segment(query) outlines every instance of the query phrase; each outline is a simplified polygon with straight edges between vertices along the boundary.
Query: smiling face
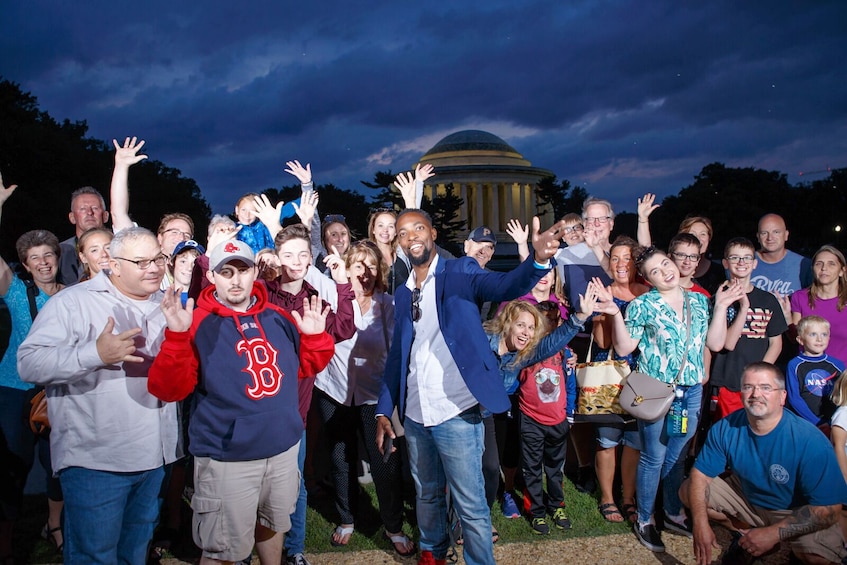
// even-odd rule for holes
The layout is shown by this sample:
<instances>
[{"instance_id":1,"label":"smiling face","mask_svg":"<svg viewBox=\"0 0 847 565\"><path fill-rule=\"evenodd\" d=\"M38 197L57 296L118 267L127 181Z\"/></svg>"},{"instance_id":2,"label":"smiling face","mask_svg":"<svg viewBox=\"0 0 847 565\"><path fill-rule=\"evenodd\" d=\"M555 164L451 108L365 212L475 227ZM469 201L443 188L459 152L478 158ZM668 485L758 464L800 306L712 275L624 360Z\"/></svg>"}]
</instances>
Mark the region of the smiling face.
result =
<instances>
[{"instance_id":1,"label":"smiling face","mask_svg":"<svg viewBox=\"0 0 847 565\"><path fill-rule=\"evenodd\" d=\"M38 245L27 250L26 255L26 259L23 266L32 275L34 282L46 285L55 282L58 270L58 257L51 247L47 245Z\"/></svg>"},{"instance_id":2,"label":"smiling face","mask_svg":"<svg viewBox=\"0 0 847 565\"><path fill-rule=\"evenodd\" d=\"M495 248L494 244L487 242L479 242L472 240L465 240L464 245L465 254L476 259L480 267L484 268L493 256Z\"/></svg>"},{"instance_id":3,"label":"smiling face","mask_svg":"<svg viewBox=\"0 0 847 565\"><path fill-rule=\"evenodd\" d=\"M248 225L252 224L256 218L255 209L253 203L253 196L244 197L237 202L235 209L235 214L237 219L241 224Z\"/></svg>"},{"instance_id":4,"label":"smiling face","mask_svg":"<svg viewBox=\"0 0 847 565\"><path fill-rule=\"evenodd\" d=\"M154 260L162 256L161 249L156 238L148 235L127 240L124 244L122 249L113 251L110 261L111 279L116 288L125 295L136 300L145 300L154 293L159 291L161 282L165 271L164 260L160 266ZM150 263L144 270L131 261L144 261L150 259Z\"/></svg>"},{"instance_id":5,"label":"smiling face","mask_svg":"<svg viewBox=\"0 0 847 565\"><path fill-rule=\"evenodd\" d=\"M280 244L277 254L279 258L282 272L281 277L283 282L293 282L304 278L311 263L312 259L310 248L310 243L306 240L299 238L294 238Z\"/></svg>"},{"instance_id":6,"label":"smiling face","mask_svg":"<svg viewBox=\"0 0 847 565\"><path fill-rule=\"evenodd\" d=\"M834 254L828 251L821 251L815 255L813 266L813 272L815 280L818 284L823 285L837 283L839 277L847 277L847 267L843 266L838 257Z\"/></svg>"},{"instance_id":7,"label":"smiling face","mask_svg":"<svg viewBox=\"0 0 847 565\"><path fill-rule=\"evenodd\" d=\"M569 246L573 246L585 241L583 224L574 222L575 223L567 224L564 228L564 234L561 240Z\"/></svg>"},{"instance_id":8,"label":"smiling face","mask_svg":"<svg viewBox=\"0 0 847 565\"><path fill-rule=\"evenodd\" d=\"M412 212L401 215L397 223L397 230L398 242L413 266L422 266L429 265L433 257L434 243L437 233L426 217L416 212Z\"/></svg>"},{"instance_id":9,"label":"smiling face","mask_svg":"<svg viewBox=\"0 0 847 565\"><path fill-rule=\"evenodd\" d=\"M112 239L110 235L103 233L95 233L88 236L85 240L84 245L80 247L79 257L82 264L88 267L89 271L93 277L102 270L109 267L109 247Z\"/></svg>"},{"instance_id":10,"label":"smiling face","mask_svg":"<svg viewBox=\"0 0 847 565\"><path fill-rule=\"evenodd\" d=\"M781 253L785 248L789 233L784 222L783 218L777 215L770 214L761 219L758 226L757 238L763 252L773 254Z\"/></svg>"},{"instance_id":11,"label":"smiling face","mask_svg":"<svg viewBox=\"0 0 847 565\"><path fill-rule=\"evenodd\" d=\"M807 323L797 337L797 341L803 348L805 354L812 356L819 356L824 354L828 346L830 339L830 325L822 323Z\"/></svg>"},{"instance_id":12,"label":"smiling face","mask_svg":"<svg viewBox=\"0 0 847 565\"><path fill-rule=\"evenodd\" d=\"M672 259L679 271L681 277L689 277L693 275L698 265L701 253L699 245L695 245L691 243L681 243L676 246L671 254Z\"/></svg>"},{"instance_id":13,"label":"smiling face","mask_svg":"<svg viewBox=\"0 0 847 565\"><path fill-rule=\"evenodd\" d=\"M676 266L667 256L659 251L648 258L641 266L641 271L644 278L660 292L671 290L679 286L679 272Z\"/></svg>"},{"instance_id":14,"label":"smiling face","mask_svg":"<svg viewBox=\"0 0 847 565\"><path fill-rule=\"evenodd\" d=\"M635 279L636 270L634 264L634 260L632 256L632 250L627 246L621 246L613 247L610 256L610 266L614 282L627 285Z\"/></svg>"},{"instance_id":15,"label":"smiling face","mask_svg":"<svg viewBox=\"0 0 847 565\"><path fill-rule=\"evenodd\" d=\"M189 249L178 254L173 260L173 276L175 283L181 286L184 290L188 288L191 283L192 274L194 265L198 252L192 249Z\"/></svg>"},{"instance_id":16,"label":"smiling face","mask_svg":"<svg viewBox=\"0 0 847 565\"><path fill-rule=\"evenodd\" d=\"M725 260L722 261L724 267L728 270L733 279L745 280L749 278L752 272L757 266L757 261L755 255L755 251L749 247L737 245L732 245L727 248Z\"/></svg>"},{"instance_id":17,"label":"smiling face","mask_svg":"<svg viewBox=\"0 0 847 565\"><path fill-rule=\"evenodd\" d=\"M700 242L700 253L705 254L708 248L711 238L711 236L708 227L703 222L695 222L690 226L686 232L695 236Z\"/></svg>"},{"instance_id":18,"label":"smiling face","mask_svg":"<svg viewBox=\"0 0 847 565\"><path fill-rule=\"evenodd\" d=\"M603 204L591 204L584 211L583 218L585 230L596 232L601 242L607 242L614 227L614 220L610 218L612 215L608 207Z\"/></svg>"},{"instance_id":19,"label":"smiling face","mask_svg":"<svg viewBox=\"0 0 847 565\"><path fill-rule=\"evenodd\" d=\"M344 255L349 247L350 243L350 238L348 229L344 224L335 222L327 225L324 229L324 243L327 251L331 253L333 245L340 255Z\"/></svg>"},{"instance_id":20,"label":"smiling face","mask_svg":"<svg viewBox=\"0 0 847 565\"><path fill-rule=\"evenodd\" d=\"M519 351L524 349L528 344L534 335L536 330L535 319L529 312L521 312L509 328L508 333L504 336L506 344L506 348L510 351Z\"/></svg>"},{"instance_id":21,"label":"smiling face","mask_svg":"<svg viewBox=\"0 0 847 565\"><path fill-rule=\"evenodd\" d=\"M158 239L162 252L169 257L178 243L193 238L191 227L185 220L179 219L173 219L166 224L158 235Z\"/></svg>"},{"instance_id":22,"label":"smiling face","mask_svg":"<svg viewBox=\"0 0 847 565\"><path fill-rule=\"evenodd\" d=\"M373 294L378 274L379 267L371 256L363 256L362 259L351 264L348 269L348 273L354 292L369 296Z\"/></svg>"},{"instance_id":23,"label":"smiling face","mask_svg":"<svg viewBox=\"0 0 847 565\"><path fill-rule=\"evenodd\" d=\"M533 292L541 293L547 297L553 290L553 286L555 279L555 270L552 270L547 273L538 281L533 289Z\"/></svg>"},{"instance_id":24,"label":"smiling face","mask_svg":"<svg viewBox=\"0 0 847 565\"><path fill-rule=\"evenodd\" d=\"M756 420L765 420L780 415L785 402L787 394L783 387L777 380L771 370L752 370L748 369L743 374L741 382L741 399L749 418Z\"/></svg>"},{"instance_id":25,"label":"smiling face","mask_svg":"<svg viewBox=\"0 0 847 565\"><path fill-rule=\"evenodd\" d=\"M374 241L381 244L390 245L394 239L396 234L395 223L396 225L396 220L395 216L389 213L380 213L374 218L373 223L372 237Z\"/></svg>"}]
</instances>

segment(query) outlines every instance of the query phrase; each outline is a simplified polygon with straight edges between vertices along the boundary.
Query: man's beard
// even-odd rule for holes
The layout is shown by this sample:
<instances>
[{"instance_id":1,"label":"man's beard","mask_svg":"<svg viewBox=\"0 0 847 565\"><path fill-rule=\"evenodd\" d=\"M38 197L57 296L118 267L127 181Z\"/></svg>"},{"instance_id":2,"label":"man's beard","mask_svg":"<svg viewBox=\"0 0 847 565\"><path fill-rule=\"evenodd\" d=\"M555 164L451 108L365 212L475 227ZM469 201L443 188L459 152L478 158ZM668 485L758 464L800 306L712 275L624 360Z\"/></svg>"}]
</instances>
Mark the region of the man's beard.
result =
<instances>
[{"instance_id":1,"label":"man's beard","mask_svg":"<svg viewBox=\"0 0 847 565\"><path fill-rule=\"evenodd\" d=\"M431 247L429 248L425 248L422 254L418 257L408 254L411 265L416 266L420 266L425 265L429 262L433 252L433 248Z\"/></svg>"}]
</instances>

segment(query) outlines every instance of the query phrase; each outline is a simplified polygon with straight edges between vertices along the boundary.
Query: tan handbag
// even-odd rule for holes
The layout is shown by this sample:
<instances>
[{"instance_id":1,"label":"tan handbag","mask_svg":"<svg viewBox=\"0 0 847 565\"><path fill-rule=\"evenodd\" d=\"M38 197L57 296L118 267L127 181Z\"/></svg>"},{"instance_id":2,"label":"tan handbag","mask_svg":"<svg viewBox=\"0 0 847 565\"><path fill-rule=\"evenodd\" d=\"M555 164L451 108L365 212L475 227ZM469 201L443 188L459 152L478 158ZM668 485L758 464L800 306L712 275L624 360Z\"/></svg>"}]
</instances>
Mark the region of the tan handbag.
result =
<instances>
[{"instance_id":1,"label":"tan handbag","mask_svg":"<svg viewBox=\"0 0 847 565\"><path fill-rule=\"evenodd\" d=\"M575 414L588 417L595 416L620 415L626 413L620 405L619 396L623 387L623 381L630 372L629 364L623 360L613 360L590 362L594 339L592 334L587 357L588 362L576 364L576 376L578 391L577 404Z\"/></svg>"},{"instance_id":2,"label":"tan handbag","mask_svg":"<svg viewBox=\"0 0 847 565\"><path fill-rule=\"evenodd\" d=\"M50 432L50 424L48 416L48 410L45 390L42 389L32 398L29 419L31 430L37 435L47 436Z\"/></svg>"}]
</instances>

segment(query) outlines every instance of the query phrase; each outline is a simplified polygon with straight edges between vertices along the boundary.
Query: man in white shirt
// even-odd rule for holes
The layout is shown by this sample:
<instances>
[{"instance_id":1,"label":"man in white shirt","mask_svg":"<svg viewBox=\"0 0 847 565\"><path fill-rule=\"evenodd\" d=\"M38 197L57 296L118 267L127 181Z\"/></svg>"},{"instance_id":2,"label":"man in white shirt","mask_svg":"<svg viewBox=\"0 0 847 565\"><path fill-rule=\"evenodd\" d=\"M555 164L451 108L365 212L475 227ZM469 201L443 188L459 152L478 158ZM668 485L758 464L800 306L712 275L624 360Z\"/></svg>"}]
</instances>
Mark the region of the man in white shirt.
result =
<instances>
[{"instance_id":1,"label":"man in white shirt","mask_svg":"<svg viewBox=\"0 0 847 565\"><path fill-rule=\"evenodd\" d=\"M563 228L561 222L539 235L537 219L532 233L536 259L529 259L508 274L483 271L473 257L446 260L437 256L434 243L437 233L428 214L418 209L406 209L397 217L396 228L399 244L409 258L413 268L408 280L395 294L395 327L378 404L377 446L384 451L386 438L395 438L389 417L396 405L404 422L411 467L416 486L418 523L421 534L421 565L444 565L448 546L445 486L449 489L463 527L465 561L470 565L494 564L490 515L485 496L482 463L484 444L483 417L489 412L504 412L510 407L497 362L479 322L478 302L487 300L500 301L512 299L528 292L551 267L550 257L555 253Z\"/></svg>"},{"instance_id":2,"label":"man in white shirt","mask_svg":"<svg viewBox=\"0 0 847 565\"><path fill-rule=\"evenodd\" d=\"M159 512L158 497L164 477L164 466L181 456L176 405L159 401L147 391L147 372L162 343L165 324L159 289L166 261L155 235L143 228L128 228L118 233L111 243L110 269L53 297L39 313L27 338L18 350L18 369L22 380L46 386L51 433L52 468L61 478L65 499L64 562L93 564L144 563Z\"/></svg>"}]
</instances>

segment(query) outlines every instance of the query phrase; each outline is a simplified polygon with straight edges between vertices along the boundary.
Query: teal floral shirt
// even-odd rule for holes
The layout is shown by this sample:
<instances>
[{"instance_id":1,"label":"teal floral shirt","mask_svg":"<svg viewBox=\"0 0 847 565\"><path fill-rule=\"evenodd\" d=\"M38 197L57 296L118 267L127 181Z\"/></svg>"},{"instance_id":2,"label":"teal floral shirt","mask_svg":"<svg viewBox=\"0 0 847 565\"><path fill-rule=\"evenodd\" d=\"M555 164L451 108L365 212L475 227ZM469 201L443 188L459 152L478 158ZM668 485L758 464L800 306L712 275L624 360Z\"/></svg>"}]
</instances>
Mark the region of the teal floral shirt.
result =
<instances>
[{"instance_id":1,"label":"teal floral shirt","mask_svg":"<svg viewBox=\"0 0 847 565\"><path fill-rule=\"evenodd\" d=\"M627 307L625 323L631 337L639 341L638 347L641 353L637 363L640 371L667 383L673 383L677 377L686 345L686 324L665 301L656 289L652 289L648 292L635 298ZM709 300L701 293L685 291L691 314L691 335L686 364L677 384L689 386L701 383L705 375L704 364L704 352L706 336L710 319Z\"/></svg>"}]
</instances>

